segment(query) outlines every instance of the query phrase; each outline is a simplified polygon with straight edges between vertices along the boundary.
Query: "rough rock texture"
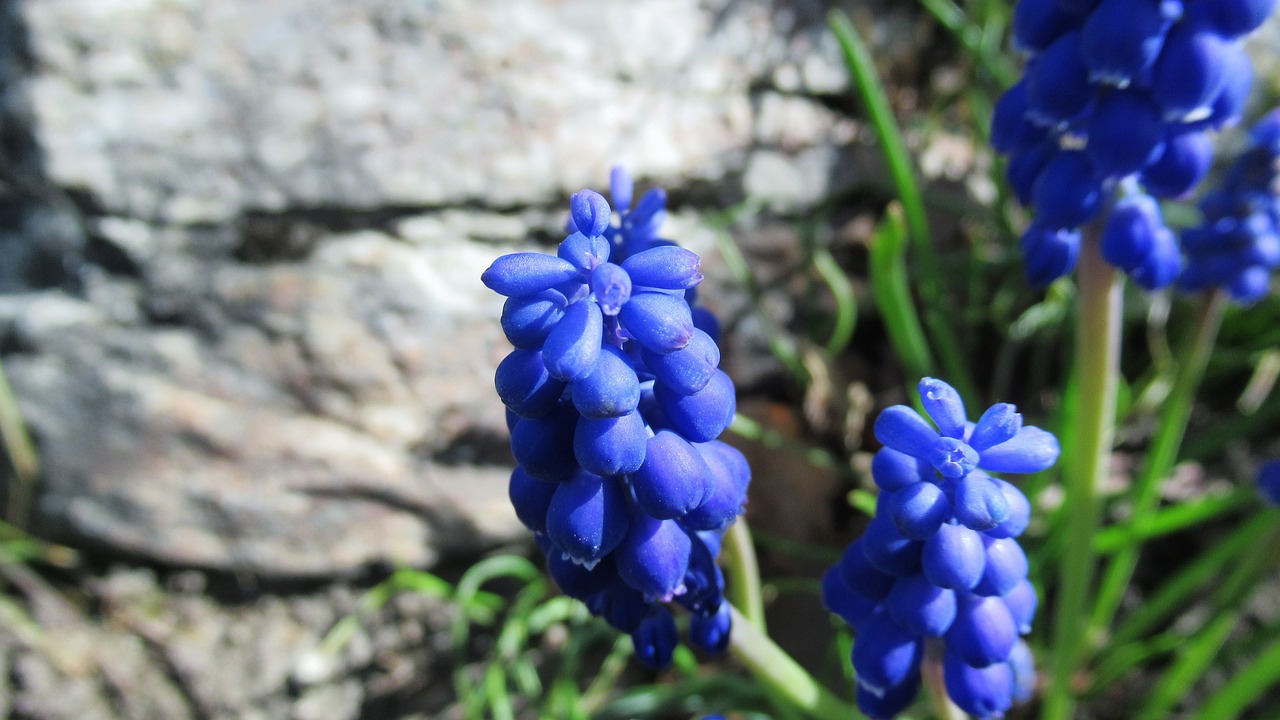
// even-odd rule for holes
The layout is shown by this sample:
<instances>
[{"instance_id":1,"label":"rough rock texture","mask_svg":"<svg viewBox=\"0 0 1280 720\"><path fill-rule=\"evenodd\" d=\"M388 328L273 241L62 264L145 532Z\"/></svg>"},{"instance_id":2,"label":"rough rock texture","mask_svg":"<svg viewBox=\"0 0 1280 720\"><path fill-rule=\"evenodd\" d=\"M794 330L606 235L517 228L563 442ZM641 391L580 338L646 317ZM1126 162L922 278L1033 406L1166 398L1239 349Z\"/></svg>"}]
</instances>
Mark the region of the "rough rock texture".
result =
<instances>
[{"instance_id":1,"label":"rough rock texture","mask_svg":"<svg viewBox=\"0 0 1280 720\"><path fill-rule=\"evenodd\" d=\"M0 254L0 351L43 456L44 472L35 514L42 532L105 552L273 577L332 575L378 561L429 565L442 554L472 552L519 532L506 500L506 428L490 379L506 348L495 321L501 300L480 285L478 275L497 254L555 240L567 194L585 185L600 187L615 161L670 188L698 251L712 249L699 214L744 199L778 209L800 209L843 184L875 178L875 165L850 164L842 146L860 138L859 126L827 106L845 80L820 2L649 0L629 3L551 2L228 0L212 4L171 0L28 0L3 4L0 14L0 138ZM872 36L893 68L912 68L909 38L922 31L908 9L879 14ZM771 370L744 358L745 383Z\"/></svg>"}]
</instances>

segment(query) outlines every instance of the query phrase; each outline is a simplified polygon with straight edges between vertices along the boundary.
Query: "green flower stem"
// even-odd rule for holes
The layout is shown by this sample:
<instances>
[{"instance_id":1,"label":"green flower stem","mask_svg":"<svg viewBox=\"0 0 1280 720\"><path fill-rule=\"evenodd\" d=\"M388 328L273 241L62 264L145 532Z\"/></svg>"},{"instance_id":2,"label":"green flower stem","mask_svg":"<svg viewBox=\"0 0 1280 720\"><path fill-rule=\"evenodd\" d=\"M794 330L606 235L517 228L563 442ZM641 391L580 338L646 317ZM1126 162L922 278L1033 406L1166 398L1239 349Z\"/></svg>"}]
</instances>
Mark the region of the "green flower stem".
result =
<instances>
[{"instance_id":1,"label":"green flower stem","mask_svg":"<svg viewBox=\"0 0 1280 720\"><path fill-rule=\"evenodd\" d=\"M1147 536L1155 522L1155 512L1159 497L1159 482L1169 476L1176 462L1194 403L1195 395L1212 352L1226 306L1226 294L1219 290L1208 295L1201 306L1193 333L1181 350L1173 387L1160 409L1157 428L1142 473L1132 489L1133 506L1131 527L1136 538ZM1098 593L1087 636L1093 638L1110 626L1139 559L1140 542L1132 542L1118 551L1108 567Z\"/></svg>"},{"instance_id":2,"label":"green flower stem","mask_svg":"<svg viewBox=\"0 0 1280 720\"><path fill-rule=\"evenodd\" d=\"M1042 709L1045 720L1068 720L1074 716L1075 698L1071 682L1081 660L1081 629L1087 619L1089 590L1092 582L1096 555L1093 538L1098 526L1097 488L1108 469L1114 434L1121 339L1123 278L1101 258L1098 227L1093 226L1084 237L1078 273L1080 301L1074 363L1078 374L1076 411L1071 419L1073 444L1063 477L1068 549L1062 560L1055 612L1050 680Z\"/></svg>"},{"instance_id":3,"label":"green flower stem","mask_svg":"<svg viewBox=\"0 0 1280 720\"><path fill-rule=\"evenodd\" d=\"M852 705L833 694L814 679L792 658L751 622L735 606L730 605L733 626L730 635L730 653L750 671L772 696L793 706L815 720L838 720L845 718L852 720L862 718Z\"/></svg>"},{"instance_id":4,"label":"green flower stem","mask_svg":"<svg viewBox=\"0 0 1280 720\"><path fill-rule=\"evenodd\" d=\"M751 534L744 517L739 517L730 527L724 538L722 553L726 567L726 596L733 605L740 608L745 620L761 633L766 632L765 616L759 569Z\"/></svg>"}]
</instances>

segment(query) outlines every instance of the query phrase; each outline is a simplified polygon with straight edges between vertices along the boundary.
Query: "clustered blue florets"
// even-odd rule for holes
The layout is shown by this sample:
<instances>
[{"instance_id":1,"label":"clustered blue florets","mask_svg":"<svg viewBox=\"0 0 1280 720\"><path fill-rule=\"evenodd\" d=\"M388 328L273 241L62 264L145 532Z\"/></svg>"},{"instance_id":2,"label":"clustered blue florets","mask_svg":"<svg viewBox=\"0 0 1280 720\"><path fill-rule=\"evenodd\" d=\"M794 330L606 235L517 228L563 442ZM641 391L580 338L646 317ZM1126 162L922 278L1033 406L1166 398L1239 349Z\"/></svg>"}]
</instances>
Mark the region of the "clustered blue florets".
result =
<instances>
[{"instance_id":1,"label":"clustered blue florets","mask_svg":"<svg viewBox=\"0 0 1280 720\"><path fill-rule=\"evenodd\" d=\"M1028 526L1031 507L1019 489L989 472L1030 473L1049 468L1061 452L1055 436L1039 428L1024 425L1014 406L1002 403L989 408L975 424L968 421L959 393L942 381L926 377L919 386L922 403L934 425L909 407L898 405L884 410L875 423L875 435L884 445L872 462L872 474L880 490L875 518L823 579L823 602L858 632L851 659L857 675L859 708L872 718L889 718L904 710L917 696L926 638L939 638L944 647L943 674L948 695L965 711L981 718L998 717L1015 702L1029 697L1036 673L1030 650L1019 637L1029 632L1038 598L1027 576L1028 560L1015 538Z\"/></svg>"},{"instance_id":2,"label":"clustered blue florets","mask_svg":"<svg viewBox=\"0 0 1280 720\"><path fill-rule=\"evenodd\" d=\"M1241 39L1260 25L1276 7L1276 0L1020 0L1013 11L1014 42L1030 56L1024 77L997 102L992 125L992 146L1008 157L1007 176L1020 202L1035 209L1036 217L1021 239L1029 281L1042 286L1073 271L1080 251L1080 227L1097 218L1118 186L1125 196L1106 222L1103 256L1148 290L1167 286L1179 276L1183 261L1175 236L1166 226L1154 198L1184 197L1208 173L1213 156L1210 132L1240 121L1252 79L1252 68Z\"/></svg>"},{"instance_id":3,"label":"clustered blue florets","mask_svg":"<svg viewBox=\"0 0 1280 720\"><path fill-rule=\"evenodd\" d=\"M1269 292L1271 272L1280 266L1280 110L1274 110L1251 128L1249 147L1239 156L1226 173L1221 187L1205 195L1200 204L1203 215L1203 224L1183 231L1182 244L1189 261L1187 268L1179 280L1179 287L1190 292L1213 287L1225 287L1234 300L1243 304L1254 303Z\"/></svg>"},{"instance_id":4,"label":"clustered blue florets","mask_svg":"<svg viewBox=\"0 0 1280 720\"><path fill-rule=\"evenodd\" d=\"M722 601L724 580L716 561L723 533L742 510L751 473L741 452L716 439L732 421L736 405L734 384L719 367L718 329L712 314L694 305L694 288L702 279L699 256L656 235L665 214L665 193L651 189L631 208L632 182L624 171L614 170L610 189L622 223L612 225L613 209L604 197L587 189L572 196L568 234L555 256L531 252L500 256L481 277L486 286L508 297L502 313L502 328L515 349L499 364L494 383L508 411L512 450L518 464L511 477L510 496L519 519L534 532L547 557L548 570L561 589L633 639L638 658L657 669L669 663L678 640L674 619L664 603L674 601L691 611L690 642L712 653L727 648L730 626L729 606Z\"/></svg>"}]
</instances>

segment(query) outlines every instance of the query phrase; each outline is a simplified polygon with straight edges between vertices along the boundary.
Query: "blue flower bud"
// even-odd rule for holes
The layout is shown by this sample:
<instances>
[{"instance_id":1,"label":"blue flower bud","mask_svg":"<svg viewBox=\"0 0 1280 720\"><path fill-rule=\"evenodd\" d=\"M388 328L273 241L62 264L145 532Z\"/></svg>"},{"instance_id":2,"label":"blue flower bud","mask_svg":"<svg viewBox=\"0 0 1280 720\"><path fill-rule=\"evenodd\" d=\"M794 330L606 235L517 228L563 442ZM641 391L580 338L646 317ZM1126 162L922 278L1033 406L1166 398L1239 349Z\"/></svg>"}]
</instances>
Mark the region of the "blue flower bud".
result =
<instances>
[{"instance_id":1,"label":"blue flower bud","mask_svg":"<svg viewBox=\"0 0 1280 720\"><path fill-rule=\"evenodd\" d=\"M1257 482L1259 493L1265 502L1273 506L1280 506L1280 460L1273 460L1263 464L1260 468L1257 475Z\"/></svg>"},{"instance_id":2,"label":"blue flower bud","mask_svg":"<svg viewBox=\"0 0 1280 720\"><path fill-rule=\"evenodd\" d=\"M505 255L496 259L482 275L481 280L486 286L504 296L515 297L535 294L559 285L577 277L579 271L569 262L561 258L535 252L523 252Z\"/></svg>"},{"instance_id":3,"label":"blue flower bud","mask_svg":"<svg viewBox=\"0 0 1280 720\"><path fill-rule=\"evenodd\" d=\"M923 473L929 469L927 465L922 468L914 457L885 446L877 452L872 461L871 470L876 483L883 491L894 492L922 481L927 476Z\"/></svg>"},{"instance_id":4,"label":"blue flower bud","mask_svg":"<svg viewBox=\"0 0 1280 720\"><path fill-rule=\"evenodd\" d=\"M885 499L885 510L903 536L916 540L924 540L932 536L938 529L952 514L952 505L946 494L936 484L925 482L918 482L895 492L881 494Z\"/></svg>"},{"instance_id":5,"label":"blue flower bud","mask_svg":"<svg viewBox=\"0 0 1280 720\"><path fill-rule=\"evenodd\" d=\"M572 383L572 398L574 406L584 417L591 418L617 417L631 413L637 409L641 392L639 380L629 360L622 351L612 346L604 346L590 374Z\"/></svg>"},{"instance_id":6,"label":"blue flower bud","mask_svg":"<svg viewBox=\"0 0 1280 720\"><path fill-rule=\"evenodd\" d=\"M1233 126L1239 122L1245 111L1254 76L1252 62L1246 50L1243 42L1238 41L1228 44L1223 60L1226 66L1224 72L1226 77L1224 84L1212 105L1209 117L1205 120L1205 124L1215 129Z\"/></svg>"},{"instance_id":7,"label":"blue flower bud","mask_svg":"<svg viewBox=\"0 0 1280 720\"><path fill-rule=\"evenodd\" d=\"M717 370L704 388L692 394L681 395L659 382L654 385L654 396L666 419L674 429L692 442L707 442L716 438L732 423L736 408L736 393L731 379L723 371Z\"/></svg>"},{"instance_id":8,"label":"blue flower bud","mask_svg":"<svg viewBox=\"0 0 1280 720\"><path fill-rule=\"evenodd\" d=\"M1027 120L1028 104L1026 83L1024 79L1011 87L998 99L993 111L991 130L991 144L1001 154L1010 154L1028 148L1041 141L1046 137L1046 131ZM1017 7L1021 7L1027 4L1027 0L1023 0ZM1056 0L1046 0L1051 4Z\"/></svg>"},{"instance_id":9,"label":"blue flower bud","mask_svg":"<svg viewBox=\"0 0 1280 720\"><path fill-rule=\"evenodd\" d=\"M585 469L598 475L611 476L633 473L642 465L645 455L647 432L644 421L639 412L634 411L618 417L594 418L582 418L578 423L574 433L574 454L579 464Z\"/></svg>"},{"instance_id":10,"label":"blue flower bud","mask_svg":"<svg viewBox=\"0 0 1280 720\"><path fill-rule=\"evenodd\" d=\"M1013 672L1007 663L1002 662L981 667L974 667L947 651L943 661L943 677L947 695L965 712L980 718L999 718L1012 706L1014 689Z\"/></svg>"},{"instance_id":11,"label":"blue flower bud","mask_svg":"<svg viewBox=\"0 0 1280 720\"><path fill-rule=\"evenodd\" d=\"M885 604L893 620L904 629L915 635L941 637L948 631L957 614L956 594L953 590L937 587L921 573L897 579Z\"/></svg>"},{"instance_id":12,"label":"blue flower bud","mask_svg":"<svg viewBox=\"0 0 1280 720\"><path fill-rule=\"evenodd\" d=\"M1152 66L1160 52L1165 36L1173 22L1182 15L1182 3L1177 0L1138 1L1130 0L1103 0L1086 20L1081 35L1081 49L1084 62L1088 66L1091 80L1124 87Z\"/></svg>"},{"instance_id":13,"label":"blue flower bud","mask_svg":"<svg viewBox=\"0 0 1280 720\"><path fill-rule=\"evenodd\" d=\"M648 249L657 236L658 229L665 220L666 192L660 188L652 188L641 197L632 210L622 218L622 233L624 237L624 249L628 255Z\"/></svg>"},{"instance_id":14,"label":"blue flower bud","mask_svg":"<svg viewBox=\"0 0 1280 720\"><path fill-rule=\"evenodd\" d=\"M967 442L976 451L980 453L993 446L1004 442L1015 436L1022 426L1022 415L1016 411L1016 407L1008 403L997 403L986 410L976 424Z\"/></svg>"},{"instance_id":15,"label":"blue flower bud","mask_svg":"<svg viewBox=\"0 0 1280 720\"><path fill-rule=\"evenodd\" d=\"M728 648L732 623L731 611L729 603L722 603L716 612L708 616L696 615L691 616L689 628L689 640L696 647L711 655L718 655L724 653Z\"/></svg>"},{"instance_id":16,"label":"blue flower bud","mask_svg":"<svg viewBox=\"0 0 1280 720\"><path fill-rule=\"evenodd\" d=\"M660 605L654 605L631 635L636 657L647 666L654 670L660 670L670 665L675 648L679 642L678 631L670 611Z\"/></svg>"},{"instance_id":17,"label":"blue flower bud","mask_svg":"<svg viewBox=\"0 0 1280 720\"><path fill-rule=\"evenodd\" d=\"M923 648L921 639L902 628L884 611L877 611L865 620L851 654L851 660L857 676L858 685L877 695L881 695L909 680L913 675L917 674Z\"/></svg>"},{"instance_id":18,"label":"blue flower bud","mask_svg":"<svg viewBox=\"0 0 1280 720\"><path fill-rule=\"evenodd\" d=\"M1044 287L1074 270L1079 257L1081 237L1078 230L1053 229L1035 220L1027 229L1020 240L1020 246L1024 255L1024 266L1029 284L1037 287Z\"/></svg>"},{"instance_id":19,"label":"blue flower bud","mask_svg":"<svg viewBox=\"0 0 1280 720\"><path fill-rule=\"evenodd\" d=\"M976 531L982 532L994 529L1010 518L1009 504L1002 489L990 476L979 471L972 473L956 482L954 494L954 511L956 519L964 526Z\"/></svg>"},{"instance_id":20,"label":"blue flower bud","mask_svg":"<svg viewBox=\"0 0 1280 720\"><path fill-rule=\"evenodd\" d=\"M681 395L689 395L702 390L714 375L720 361L720 351L714 339L707 333L696 329L689 343L685 347L665 354L657 353L642 348L641 357L648 368L661 383Z\"/></svg>"},{"instance_id":21,"label":"blue flower bud","mask_svg":"<svg viewBox=\"0 0 1280 720\"><path fill-rule=\"evenodd\" d=\"M531 295L509 298L504 304L501 317L501 325L506 336L513 345L519 348L537 350L541 348L547 336L563 316L568 302L562 293L552 289Z\"/></svg>"},{"instance_id":22,"label":"blue flower bud","mask_svg":"<svg viewBox=\"0 0 1280 720\"><path fill-rule=\"evenodd\" d=\"M597 266L591 273L591 289L604 315L611 316L617 315L623 306L630 298L632 287L632 281L627 272L620 266L606 262Z\"/></svg>"},{"instance_id":23,"label":"blue flower bud","mask_svg":"<svg viewBox=\"0 0 1280 720\"><path fill-rule=\"evenodd\" d=\"M965 433L967 421L964 404L958 392L950 385L943 381L933 378L923 378L917 386L925 410L937 426L942 435L950 438L963 439Z\"/></svg>"},{"instance_id":24,"label":"blue flower bud","mask_svg":"<svg viewBox=\"0 0 1280 720\"><path fill-rule=\"evenodd\" d=\"M554 494L560 484L534 478L518 465L512 472L509 483L509 497L517 517L525 527L536 533L545 533L547 512Z\"/></svg>"},{"instance_id":25,"label":"blue flower bud","mask_svg":"<svg viewBox=\"0 0 1280 720\"><path fill-rule=\"evenodd\" d=\"M634 188L633 176L622 166L615 166L611 169L610 178L610 195L614 205L621 213L630 210Z\"/></svg>"},{"instance_id":26,"label":"blue flower bud","mask_svg":"<svg viewBox=\"0 0 1280 720\"><path fill-rule=\"evenodd\" d=\"M862 537L863 550L869 563L876 569L882 572L899 577L910 575L920 571L923 542L910 540L899 532L893 522L886 517L877 516L868 525Z\"/></svg>"},{"instance_id":27,"label":"blue flower bud","mask_svg":"<svg viewBox=\"0 0 1280 720\"><path fill-rule=\"evenodd\" d=\"M1165 134L1159 107L1143 90L1131 89L1110 92L1100 101L1088 124L1088 141L1085 151L1094 172L1101 176L1122 177L1138 172L1157 159L1162 150ZM1118 0L1121 5L1138 4L1128 0Z\"/></svg>"},{"instance_id":28,"label":"blue flower bud","mask_svg":"<svg viewBox=\"0 0 1280 720\"><path fill-rule=\"evenodd\" d=\"M1027 206L1031 204L1035 182L1044 169L1061 151L1056 138L1050 138L1024 149L1012 153L1006 167L1006 177L1015 196L1022 205Z\"/></svg>"},{"instance_id":29,"label":"blue flower bud","mask_svg":"<svg viewBox=\"0 0 1280 720\"><path fill-rule=\"evenodd\" d=\"M864 551L864 541L860 538L849 545L844 552L837 566L846 587L851 591L877 601L886 598L894 585L894 576L878 571L869 561Z\"/></svg>"},{"instance_id":30,"label":"blue flower bud","mask_svg":"<svg viewBox=\"0 0 1280 720\"><path fill-rule=\"evenodd\" d=\"M594 302L584 300L571 304L560 321L549 334L543 348L543 359L553 378L564 380L576 380L589 374L598 359L603 338L603 319L599 306Z\"/></svg>"},{"instance_id":31,"label":"blue flower bud","mask_svg":"<svg viewBox=\"0 0 1280 720\"><path fill-rule=\"evenodd\" d=\"M670 352L686 346L695 332L689 306L682 298L659 292L642 292L636 294L623 306L619 316L626 331L648 350L660 353Z\"/></svg>"},{"instance_id":32,"label":"blue flower bud","mask_svg":"<svg viewBox=\"0 0 1280 720\"><path fill-rule=\"evenodd\" d=\"M590 274L593 269L609 259L611 249L609 241L604 237L598 235L589 236L577 231L575 227L571 234L560 243L557 250L557 256L569 262L584 276Z\"/></svg>"},{"instance_id":33,"label":"blue flower bud","mask_svg":"<svg viewBox=\"0 0 1280 720\"><path fill-rule=\"evenodd\" d=\"M948 652L971 667L985 667L994 663L1004 663L1018 639L1017 625L1004 601L998 597L986 597L958 592L958 608L956 617L945 637Z\"/></svg>"},{"instance_id":34,"label":"blue flower bud","mask_svg":"<svg viewBox=\"0 0 1280 720\"><path fill-rule=\"evenodd\" d=\"M573 440L579 417L569 404L563 403L550 413L542 417L523 419L511 429L511 450L518 464L534 477L550 481L563 481L573 476L580 469L574 457Z\"/></svg>"},{"instance_id":35,"label":"blue flower bud","mask_svg":"<svg viewBox=\"0 0 1280 720\"><path fill-rule=\"evenodd\" d=\"M1209 134L1199 130L1183 130L1175 128L1169 130L1161 153L1157 159L1142 170L1140 177L1142 183L1149 192L1161 198L1180 198L1191 192L1211 168L1213 157L1213 144Z\"/></svg>"},{"instance_id":36,"label":"blue flower bud","mask_svg":"<svg viewBox=\"0 0 1280 720\"><path fill-rule=\"evenodd\" d=\"M570 199L571 216L577 231L589 237L600 236L609 225L612 213L609 203L602 195L590 190L583 190L572 195Z\"/></svg>"},{"instance_id":37,"label":"blue flower bud","mask_svg":"<svg viewBox=\"0 0 1280 720\"><path fill-rule=\"evenodd\" d=\"M526 418L541 417L551 412L556 406L566 386L564 381L552 378L547 370L541 353L535 350L527 350L516 348L500 362L495 374L495 387L502 402L515 413Z\"/></svg>"},{"instance_id":38,"label":"blue flower bud","mask_svg":"<svg viewBox=\"0 0 1280 720\"><path fill-rule=\"evenodd\" d=\"M877 418L874 425L874 434L879 441L889 448L916 458L931 461L939 438L937 432L913 409L904 405L897 405L884 409Z\"/></svg>"},{"instance_id":39,"label":"blue flower bud","mask_svg":"<svg viewBox=\"0 0 1280 720\"><path fill-rule=\"evenodd\" d=\"M1063 34L1079 27L1078 18L1065 11L1057 0L1020 0L1013 6L1013 39L1015 47L1025 51L1037 53L1046 49Z\"/></svg>"},{"instance_id":40,"label":"blue flower bud","mask_svg":"<svg viewBox=\"0 0 1280 720\"><path fill-rule=\"evenodd\" d=\"M630 521L628 516L626 500L617 480L581 472L571 480L559 484L548 508L546 522L548 535L555 545L576 562L591 567L616 548L627 534Z\"/></svg>"},{"instance_id":41,"label":"blue flower bud","mask_svg":"<svg viewBox=\"0 0 1280 720\"><path fill-rule=\"evenodd\" d=\"M1027 557L1015 539L1003 539L985 538L986 558L982 579L973 591L978 595L1002 596L1013 590L1020 582L1026 579L1029 567Z\"/></svg>"},{"instance_id":42,"label":"blue flower bud","mask_svg":"<svg viewBox=\"0 0 1280 720\"><path fill-rule=\"evenodd\" d=\"M1100 211L1103 200L1103 191L1101 183L1084 152L1075 150L1064 150L1047 164L1036 180L1032 190L1032 202L1037 213L1036 222L1048 228L1059 229L1077 228L1091 221Z\"/></svg>"},{"instance_id":43,"label":"blue flower bud","mask_svg":"<svg viewBox=\"0 0 1280 720\"><path fill-rule=\"evenodd\" d=\"M1000 478L991 478L992 482L999 486L1009 508L1008 517L995 528L986 531L987 536L1000 538L1017 537L1025 530L1030 520L1031 508L1028 499L1017 487Z\"/></svg>"},{"instance_id":44,"label":"blue flower bud","mask_svg":"<svg viewBox=\"0 0 1280 720\"><path fill-rule=\"evenodd\" d=\"M1208 117L1212 110L1211 105L1225 84L1227 64L1224 59L1227 53L1227 41L1205 24L1188 20L1175 25L1169 32L1153 71L1151 91L1166 120L1188 122Z\"/></svg>"},{"instance_id":45,"label":"blue flower bud","mask_svg":"<svg viewBox=\"0 0 1280 720\"><path fill-rule=\"evenodd\" d=\"M703 279L700 269L700 259L698 255L686 249L671 245L654 247L632 255L623 262L622 266L630 275L635 285L646 287L671 290L682 290L694 287Z\"/></svg>"},{"instance_id":46,"label":"blue flower bud","mask_svg":"<svg viewBox=\"0 0 1280 720\"><path fill-rule=\"evenodd\" d=\"M981 537L977 532L958 524L944 524L934 535L923 542L922 564L926 577L936 585L946 588L969 590L976 586L981 579L985 563L985 550Z\"/></svg>"},{"instance_id":47,"label":"blue flower bud","mask_svg":"<svg viewBox=\"0 0 1280 720\"><path fill-rule=\"evenodd\" d=\"M1101 240L1101 253L1108 263L1127 272L1140 266L1151 252L1155 242L1154 236L1161 231L1168 232L1158 204L1151 196L1135 192L1116 203L1106 223Z\"/></svg>"},{"instance_id":48,"label":"blue flower bud","mask_svg":"<svg viewBox=\"0 0 1280 720\"><path fill-rule=\"evenodd\" d=\"M697 530L723 530L742 512L751 475L748 463L738 450L720 441L713 441L709 443L694 445L707 465L709 473L706 477L708 494L704 502L684 515L681 520L686 527Z\"/></svg>"},{"instance_id":49,"label":"blue flower bud","mask_svg":"<svg viewBox=\"0 0 1280 720\"><path fill-rule=\"evenodd\" d=\"M1032 651L1027 643L1020 640L1015 646L1008 661L1009 668L1013 674L1014 686L1013 698L1015 702L1027 702L1033 696L1037 683L1037 675Z\"/></svg>"},{"instance_id":50,"label":"blue flower bud","mask_svg":"<svg viewBox=\"0 0 1280 720\"><path fill-rule=\"evenodd\" d=\"M629 585L643 593L647 599L669 603L675 595L685 592L684 582L690 559L692 540L674 520L657 520L638 510L631 514L630 529L616 551L615 559L620 577Z\"/></svg>"},{"instance_id":51,"label":"blue flower bud","mask_svg":"<svg viewBox=\"0 0 1280 720\"><path fill-rule=\"evenodd\" d=\"M1207 4L1216 30L1229 37L1236 37L1248 34L1262 25L1265 20L1274 12L1277 0L1216 0Z\"/></svg>"},{"instance_id":52,"label":"blue flower bud","mask_svg":"<svg viewBox=\"0 0 1280 720\"><path fill-rule=\"evenodd\" d=\"M676 518L686 514L703 503L711 493L706 478L711 473L700 453L681 436L668 430L662 430L647 440L644 463L632 474L631 481L637 503L648 514L659 519Z\"/></svg>"},{"instance_id":53,"label":"blue flower bud","mask_svg":"<svg viewBox=\"0 0 1280 720\"><path fill-rule=\"evenodd\" d=\"M906 710L915 700L920 688L920 676L917 671L900 684L887 689L880 693L875 693L859 684L855 692L857 705L860 711L871 718L891 718Z\"/></svg>"},{"instance_id":54,"label":"blue flower bud","mask_svg":"<svg viewBox=\"0 0 1280 720\"><path fill-rule=\"evenodd\" d=\"M605 591L618 581L617 571L611 556L606 556L590 568L578 563L552 547L547 556L547 571L563 593L571 597L585 602L593 596Z\"/></svg>"},{"instance_id":55,"label":"blue flower bud","mask_svg":"<svg viewBox=\"0 0 1280 720\"><path fill-rule=\"evenodd\" d=\"M974 469L978 463L979 457L975 451L962 441L949 437L937 438L936 444L930 458L931 463L943 477L954 479L962 477Z\"/></svg>"},{"instance_id":56,"label":"blue flower bud","mask_svg":"<svg viewBox=\"0 0 1280 720\"><path fill-rule=\"evenodd\" d=\"M1039 472L1052 466L1057 460L1060 454L1060 444L1053 434L1033 426L1024 426L1015 437L1005 442L987 449L982 453L981 467L986 471L1023 474Z\"/></svg>"},{"instance_id":57,"label":"blue flower bud","mask_svg":"<svg viewBox=\"0 0 1280 720\"><path fill-rule=\"evenodd\" d=\"M1182 256L1175 236L1167 227L1157 228L1152 238L1150 250L1141 264L1130 272L1131 278L1140 286L1147 290L1156 290L1170 285L1180 274L1182 266Z\"/></svg>"},{"instance_id":58,"label":"blue flower bud","mask_svg":"<svg viewBox=\"0 0 1280 720\"><path fill-rule=\"evenodd\" d=\"M592 613L601 617L612 627L621 632L630 634L636 630L647 615L652 603L645 599L642 593L620 579L606 590L596 595L587 604Z\"/></svg>"},{"instance_id":59,"label":"blue flower bud","mask_svg":"<svg viewBox=\"0 0 1280 720\"><path fill-rule=\"evenodd\" d=\"M689 561L684 580L685 593L676 597L676 601L695 615L708 616L713 615L722 604L724 583L723 573L716 563L715 556L719 550L718 538L714 548L709 547L698 534L690 534L691 546Z\"/></svg>"},{"instance_id":60,"label":"blue flower bud","mask_svg":"<svg viewBox=\"0 0 1280 720\"><path fill-rule=\"evenodd\" d=\"M1095 88L1089 81L1088 69L1082 58L1081 47L1081 32L1072 30L1060 36L1038 56L1027 72L1028 92L1028 113L1033 120L1043 125L1056 126L1064 124L1082 113L1094 98Z\"/></svg>"},{"instance_id":61,"label":"blue flower bud","mask_svg":"<svg viewBox=\"0 0 1280 720\"><path fill-rule=\"evenodd\" d=\"M838 615L856 631L860 631L865 621L880 605L879 601L854 591L846 584L836 566L827 570L822 577L822 599L825 608Z\"/></svg>"},{"instance_id":62,"label":"blue flower bud","mask_svg":"<svg viewBox=\"0 0 1280 720\"><path fill-rule=\"evenodd\" d=\"M1001 598L1014 621L1019 633L1024 634L1030 633L1038 604L1038 597L1033 586L1030 581L1024 579Z\"/></svg>"}]
</instances>

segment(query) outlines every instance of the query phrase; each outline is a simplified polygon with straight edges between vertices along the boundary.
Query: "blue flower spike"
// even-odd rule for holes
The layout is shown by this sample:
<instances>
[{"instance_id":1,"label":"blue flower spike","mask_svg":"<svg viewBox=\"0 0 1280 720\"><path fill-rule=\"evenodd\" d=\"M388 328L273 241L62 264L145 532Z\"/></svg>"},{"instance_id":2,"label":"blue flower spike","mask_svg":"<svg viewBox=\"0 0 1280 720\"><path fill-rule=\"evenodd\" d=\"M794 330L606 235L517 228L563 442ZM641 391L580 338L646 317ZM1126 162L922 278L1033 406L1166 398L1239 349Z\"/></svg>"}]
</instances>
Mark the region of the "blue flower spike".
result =
<instances>
[{"instance_id":1,"label":"blue flower spike","mask_svg":"<svg viewBox=\"0 0 1280 720\"><path fill-rule=\"evenodd\" d=\"M498 365L494 385L505 407L515 462L508 493L518 519L530 529L547 559L548 572L562 591L632 638L637 659L656 670L668 665L680 638L668 604L677 603L691 614L688 642L711 654L725 650L732 630L728 605L722 601L725 577L716 563L723 533L743 511L752 473L742 453L716 439L733 420L737 395L732 380L719 369L718 321L696 302L696 288L703 278L699 256L658 236L665 215L666 193L653 187L633 204L634 184L629 172L615 167L610 178L610 200L588 189L571 196L565 237L554 255L526 251L498 257L480 278L486 286L505 297L500 326L514 348Z\"/></svg>"},{"instance_id":2,"label":"blue flower spike","mask_svg":"<svg viewBox=\"0 0 1280 720\"><path fill-rule=\"evenodd\" d=\"M991 473L1031 473L1048 469L1061 454L1057 438L1036 426L1025 425L1015 406L1001 402L985 410L976 423L970 423L958 393L944 381L926 377L918 387L928 419L905 405L884 409L874 424L875 435L885 446L874 457L870 469L881 492L877 512L862 537L852 543L823 578L823 604L857 631L852 659L857 676L857 703L862 712L874 718L891 718L911 705L919 688L921 649L926 638L940 638L944 650L943 675L948 694L962 709L978 718L998 718L1016 702L1025 702L1034 688L1034 661L1020 636L1029 634L1039 600L1028 578L1028 559L1016 539L1031 521L1031 503L1013 484ZM963 462L940 460L948 452Z\"/></svg>"}]
</instances>

